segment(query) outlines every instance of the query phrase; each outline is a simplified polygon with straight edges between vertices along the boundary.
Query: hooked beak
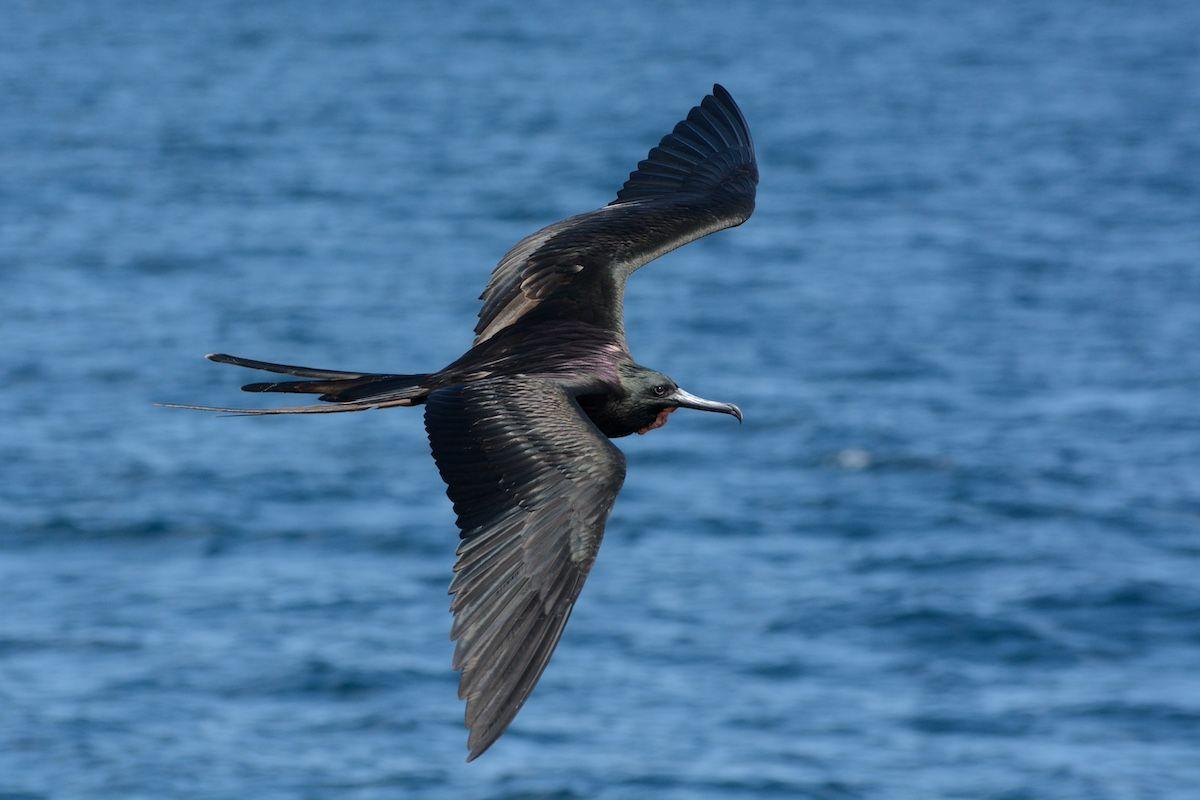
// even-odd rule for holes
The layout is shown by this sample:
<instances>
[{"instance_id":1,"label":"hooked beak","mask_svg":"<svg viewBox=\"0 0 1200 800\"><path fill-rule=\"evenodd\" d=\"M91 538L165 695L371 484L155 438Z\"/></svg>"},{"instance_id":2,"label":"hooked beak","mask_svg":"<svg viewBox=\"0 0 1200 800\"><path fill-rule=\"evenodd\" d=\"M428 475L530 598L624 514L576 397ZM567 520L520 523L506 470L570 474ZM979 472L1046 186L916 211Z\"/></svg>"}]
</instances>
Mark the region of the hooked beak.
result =
<instances>
[{"instance_id":1,"label":"hooked beak","mask_svg":"<svg viewBox=\"0 0 1200 800\"><path fill-rule=\"evenodd\" d=\"M733 404L707 400L696 396L682 389L677 389L667 398L677 406L705 411L724 413L734 416L741 424L743 420L743 415L739 407Z\"/></svg>"}]
</instances>

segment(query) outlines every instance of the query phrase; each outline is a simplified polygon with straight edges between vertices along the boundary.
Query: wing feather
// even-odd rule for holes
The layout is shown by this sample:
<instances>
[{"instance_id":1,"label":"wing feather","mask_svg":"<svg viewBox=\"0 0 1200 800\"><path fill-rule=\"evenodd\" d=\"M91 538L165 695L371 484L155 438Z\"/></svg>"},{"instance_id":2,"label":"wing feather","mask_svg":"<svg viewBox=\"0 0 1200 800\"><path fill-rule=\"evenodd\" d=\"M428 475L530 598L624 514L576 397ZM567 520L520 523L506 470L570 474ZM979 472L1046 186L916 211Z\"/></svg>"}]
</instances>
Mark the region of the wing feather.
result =
<instances>
[{"instance_id":1,"label":"wing feather","mask_svg":"<svg viewBox=\"0 0 1200 800\"><path fill-rule=\"evenodd\" d=\"M624 284L629 274L663 254L710 233L743 223L752 214L758 175L753 143L745 118L727 91L718 85L640 162L609 206L555 223L521 240L501 259L481 297L483 301L476 330L476 345L524 319L535 317L578 320L623 333L622 311Z\"/></svg>"},{"instance_id":2,"label":"wing feather","mask_svg":"<svg viewBox=\"0 0 1200 800\"><path fill-rule=\"evenodd\" d=\"M550 658L597 553L606 519L624 478L625 458L583 413L578 404L562 387L539 378L507 378L439 389L426 402L426 425L435 459L455 507L462 539L450 589L455 620L450 635L456 642L453 666L461 672L459 694L467 702L469 760L478 756L500 736L528 698Z\"/></svg>"}]
</instances>

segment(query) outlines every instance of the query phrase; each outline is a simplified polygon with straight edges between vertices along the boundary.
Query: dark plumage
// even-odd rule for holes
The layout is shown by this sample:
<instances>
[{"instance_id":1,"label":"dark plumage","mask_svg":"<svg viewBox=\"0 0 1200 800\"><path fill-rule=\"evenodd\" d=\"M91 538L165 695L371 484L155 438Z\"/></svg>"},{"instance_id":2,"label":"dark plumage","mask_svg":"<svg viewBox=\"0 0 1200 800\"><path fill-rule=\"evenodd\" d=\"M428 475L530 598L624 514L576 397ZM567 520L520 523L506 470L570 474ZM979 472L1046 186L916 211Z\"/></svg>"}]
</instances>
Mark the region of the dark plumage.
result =
<instances>
[{"instance_id":1,"label":"dark plumage","mask_svg":"<svg viewBox=\"0 0 1200 800\"><path fill-rule=\"evenodd\" d=\"M210 409L250 415L342 412L422 404L433 454L454 506L462 537L452 586L454 668L461 672L459 696L467 701L469 761L487 749L512 721L547 665L597 553L608 515L625 477L625 457L608 439L661 427L673 410L683 407L727 413L742 419L737 406L704 400L681 390L669 377L635 363L626 348L623 326L623 290L629 274L659 256L706 234L743 223L753 212L758 173L748 125L729 93L719 85L642 160L609 206L549 225L519 242L501 259L485 289L473 347L446 368L427 374L373 374L282 365L220 354L207 356L211 360L304 379L247 384L245 391L317 394L325 404L281 409Z\"/></svg>"}]
</instances>

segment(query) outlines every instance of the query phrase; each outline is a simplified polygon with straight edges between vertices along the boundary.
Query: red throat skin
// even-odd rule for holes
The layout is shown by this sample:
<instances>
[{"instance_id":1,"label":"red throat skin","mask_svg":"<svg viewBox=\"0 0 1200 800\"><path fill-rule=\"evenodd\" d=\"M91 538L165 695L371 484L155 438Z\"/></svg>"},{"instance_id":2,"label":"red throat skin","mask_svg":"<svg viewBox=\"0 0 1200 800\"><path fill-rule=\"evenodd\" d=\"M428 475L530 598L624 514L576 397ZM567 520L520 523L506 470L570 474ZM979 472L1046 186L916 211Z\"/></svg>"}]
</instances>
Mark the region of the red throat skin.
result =
<instances>
[{"instance_id":1,"label":"red throat skin","mask_svg":"<svg viewBox=\"0 0 1200 800\"><path fill-rule=\"evenodd\" d=\"M664 427L667 424L669 415L677 409L671 406L660 411L655 420L648 426L637 431L638 435L643 435L652 430Z\"/></svg>"}]
</instances>

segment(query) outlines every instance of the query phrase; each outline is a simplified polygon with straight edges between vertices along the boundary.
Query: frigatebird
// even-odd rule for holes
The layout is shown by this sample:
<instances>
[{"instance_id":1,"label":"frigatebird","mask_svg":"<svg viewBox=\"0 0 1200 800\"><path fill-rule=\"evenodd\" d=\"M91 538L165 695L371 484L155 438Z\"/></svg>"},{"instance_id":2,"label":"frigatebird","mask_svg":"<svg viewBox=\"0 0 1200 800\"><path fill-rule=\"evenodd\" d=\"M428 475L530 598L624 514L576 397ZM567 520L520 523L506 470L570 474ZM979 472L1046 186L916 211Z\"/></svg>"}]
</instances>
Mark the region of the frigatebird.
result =
<instances>
[{"instance_id":1,"label":"frigatebird","mask_svg":"<svg viewBox=\"0 0 1200 800\"><path fill-rule=\"evenodd\" d=\"M753 212L758 174L752 139L744 115L724 88L718 85L638 165L609 205L549 225L518 242L500 261L484 291L472 348L440 371L423 374L375 374L285 365L220 354L207 355L211 361L304 378L298 381L250 383L244 391L318 394L325 404L274 409L187 408L257 415L324 413L425 405L425 424L434 458L453 504L461 534L452 584L454 668L460 672L459 696L466 701L469 762L493 745L526 701L550 659L599 549L604 527L625 476L625 457L609 440L661 428L676 408L691 408L743 417L737 405L705 400L682 389L667 375L636 363L627 348L622 324L625 280L643 265L697 238L743 223Z\"/></svg>"}]
</instances>

